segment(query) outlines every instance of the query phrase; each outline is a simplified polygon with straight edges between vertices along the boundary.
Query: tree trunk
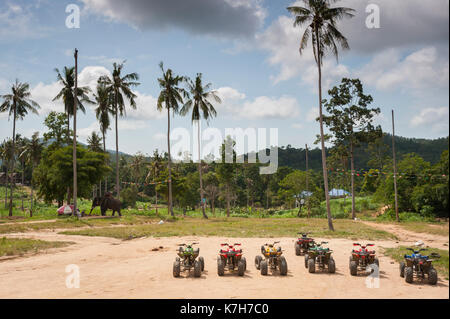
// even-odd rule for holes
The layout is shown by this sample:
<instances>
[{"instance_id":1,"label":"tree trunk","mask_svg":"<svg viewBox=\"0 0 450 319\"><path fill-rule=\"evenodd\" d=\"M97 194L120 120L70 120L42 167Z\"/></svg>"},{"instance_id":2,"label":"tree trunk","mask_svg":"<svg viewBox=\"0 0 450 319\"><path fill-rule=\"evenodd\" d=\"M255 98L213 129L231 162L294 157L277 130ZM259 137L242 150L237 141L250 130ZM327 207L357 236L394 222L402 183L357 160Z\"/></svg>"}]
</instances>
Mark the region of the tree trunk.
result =
<instances>
[{"instance_id":1,"label":"tree trunk","mask_svg":"<svg viewBox=\"0 0 450 319\"><path fill-rule=\"evenodd\" d=\"M71 110L67 109L67 139L66 141L68 147L70 144L70 111ZM67 187L67 205L70 205L70 187Z\"/></svg>"},{"instance_id":2,"label":"tree trunk","mask_svg":"<svg viewBox=\"0 0 450 319\"><path fill-rule=\"evenodd\" d=\"M6 168L5 185L5 209L7 209L8 205L8 186L9 174L8 167L10 164L8 161L6 164Z\"/></svg>"},{"instance_id":3,"label":"tree trunk","mask_svg":"<svg viewBox=\"0 0 450 319\"><path fill-rule=\"evenodd\" d=\"M353 143L351 140L350 145L351 164L351 183L352 201L352 219L356 219L355 202L354 181L355 170L354 167L354 156Z\"/></svg>"},{"instance_id":4,"label":"tree trunk","mask_svg":"<svg viewBox=\"0 0 450 319\"><path fill-rule=\"evenodd\" d=\"M205 204L203 200L204 196L203 187L202 177L201 160L201 144L200 146L201 141L200 134L201 134L200 129L200 120L198 120L198 153L199 161L198 168L199 172L200 188L200 195L201 199L200 204L201 204L203 217L206 219L208 219L208 218L205 211Z\"/></svg>"},{"instance_id":5,"label":"tree trunk","mask_svg":"<svg viewBox=\"0 0 450 319\"><path fill-rule=\"evenodd\" d=\"M106 150L105 137L105 133L106 132L102 131L103 141L103 149L105 154L106 154ZM105 178L104 194L108 193L107 192L107 175Z\"/></svg>"},{"instance_id":6,"label":"tree trunk","mask_svg":"<svg viewBox=\"0 0 450 319\"><path fill-rule=\"evenodd\" d=\"M158 214L158 193L156 189L156 183L155 186L156 202L155 200L156 204L156 214Z\"/></svg>"},{"instance_id":7,"label":"tree trunk","mask_svg":"<svg viewBox=\"0 0 450 319\"><path fill-rule=\"evenodd\" d=\"M229 187L227 184L226 193L227 209L227 217L230 217L230 200Z\"/></svg>"},{"instance_id":8,"label":"tree trunk","mask_svg":"<svg viewBox=\"0 0 450 319\"><path fill-rule=\"evenodd\" d=\"M115 130L116 138L116 189L117 199L121 200L120 199L120 191L119 172L119 157L118 138L118 115L117 96L117 91L115 94L115 124L116 132Z\"/></svg>"},{"instance_id":9,"label":"tree trunk","mask_svg":"<svg viewBox=\"0 0 450 319\"><path fill-rule=\"evenodd\" d=\"M12 156L11 172L10 191L10 196L9 201L10 199L9 208L9 214L10 218L12 216L13 200L13 190L15 183L14 173L15 159L15 138L16 118L16 103L15 98L13 103L14 105L14 109L13 116L14 114L13 123L13 135L12 152L11 156Z\"/></svg>"},{"instance_id":10,"label":"tree trunk","mask_svg":"<svg viewBox=\"0 0 450 319\"><path fill-rule=\"evenodd\" d=\"M30 183L31 193L30 198L31 196L30 201L30 217L34 216L33 215L33 184L32 179L31 177ZM34 167L34 162L32 165L32 175L33 177Z\"/></svg>"},{"instance_id":11,"label":"tree trunk","mask_svg":"<svg viewBox=\"0 0 450 319\"><path fill-rule=\"evenodd\" d=\"M320 132L321 136L322 158L322 163L324 183L324 188L325 192L327 213L328 223L329 230L334 231L331 213L330 204L328 185L328 178L326 158L326 153L324 139L323 121L322 106L322 88L321 83L322 79L321 68L321 58L319 42L320 40L317 28L316 26L317 52L317 61L319 77L318 81L319 91L319 110Z\"/></svg>"},{"instance_id":12,"label":"tree trunk","mask_svg":"<svg viewBox=\"0 0 450 319\"><path fill-rule=\"evenodd\" d=\"M25 168L24 161L22 158L22 175L21 177L22 189L23 191L24 181L24 172ZM21 209L23 213L24 210L24 197L22 194L21 199Z\"/></svg>"},{"instance_id":13,"label":"tree trunk","mask_svg":"<svg viewBox=\"0 0 450 319\"><path fill-rule=\"evenodd\" d=\"M167 135L168 151L168 170L169 174L168 185L168 213L172 216L174 216L172 204L172 187L171 168L171 162L170 143L170 109L167 105L168 117L168 131Z\"/></svg>"},{"instance_id":14,"label":"tree trunk","mask_svg":"<svg viewBox=\"0 0 450 319\"><path fill-rule=\"evenodd\" d=\"M79 50L75 49L75 55L74 53L75 63L75 80L74 101L74 105L73 114L74 118L73 123L73 128L74 133L73 140L73 191L72 189L73 195L73 203L74 207L73 210L73 214L78 216L77 211L77 154L76 125L78 101L77 96L77 84L78 86L77 79L78 76L77 71L77 63L78 51Z\"/></svg>"}]
</instances>

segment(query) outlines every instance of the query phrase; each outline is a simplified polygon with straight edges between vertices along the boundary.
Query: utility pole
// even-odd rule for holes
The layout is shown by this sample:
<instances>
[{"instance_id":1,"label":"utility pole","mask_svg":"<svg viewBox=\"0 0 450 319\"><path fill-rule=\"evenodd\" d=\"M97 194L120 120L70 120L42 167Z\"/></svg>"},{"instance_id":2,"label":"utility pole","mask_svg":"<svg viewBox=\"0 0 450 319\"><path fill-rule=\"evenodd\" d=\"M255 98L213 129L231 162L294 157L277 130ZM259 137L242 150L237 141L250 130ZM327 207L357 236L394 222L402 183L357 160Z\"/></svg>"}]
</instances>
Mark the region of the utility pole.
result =
<instances>
[{"instance_id":1,"label":"utility pole","mask_svg":"<svg viewBox=\"0 0 450 319\"><path fill-rule=\"evenodd\" d=\"M308 148L307 144L305 144L305 148L306 166L306 195L308 196L307 205L307 215L308 219L310 217L310 213L309 190L309 178L308 155Z\"/></svg>"},{"instance_id":2,"label":"utility pole","mask_svg":"<svg viewBox=\"0 0 450 319\"><path fill-rule=\"evenodd\" d=\"M76 138L76 116L78 100L77 99L77 76L78 78L77 69L77 65L78 51L75 47L74 57L75 61L75 74L74 103L74 107L73 111L74 119L73 123L74 129L73 128L74 133L73 140L73 203L74 201L73 215L77 215L78 217L77 206L77 162L76 145L77 147Z\"/></svg>"},{"instance_id":3,"label":"utility pole","mask_svg":"<svg viewBox=\"0 0 450 319\"><path fill-rule=\"evenodd\" d=\"M393 160L393 167L394 173L393 177L394 181L395 203L395 205L396 221L399 222L398 204L397 189L397 178L396 161L395 142L395 135L394 116L394 110L392 110L392 140Z\"/></svg>"}]
</instances>

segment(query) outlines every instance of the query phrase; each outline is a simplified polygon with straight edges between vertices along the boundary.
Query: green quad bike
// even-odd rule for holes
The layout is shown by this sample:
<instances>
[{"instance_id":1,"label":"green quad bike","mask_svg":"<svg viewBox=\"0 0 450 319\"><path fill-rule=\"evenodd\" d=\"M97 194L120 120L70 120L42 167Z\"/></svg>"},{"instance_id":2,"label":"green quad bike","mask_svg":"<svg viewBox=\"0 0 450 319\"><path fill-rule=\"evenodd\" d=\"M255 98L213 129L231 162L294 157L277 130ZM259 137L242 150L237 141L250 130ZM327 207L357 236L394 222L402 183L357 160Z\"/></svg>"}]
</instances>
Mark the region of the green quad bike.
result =
<instances>
[{"instance_id":1,"label":"green quad bike","mask_svg":"<svg viewBox=\"0 0 450 319\"><path fill-rule=\"evenodd\" d=\"M278 267L281 276L287 275L288 267L287 269L287 264L286 260L284 256L282 256L282 251L281 247L275 247L275 245L279 243L278 241L271 244L266 244L261 247L261 252L264 257L264 259L259 255L255 257L255 265L257 269L261 271L261 275L267 275L269 266L273 273Z\"/></svg>"},{"instance_id":2,"label":"green quad bike","mask_svg":"<svg viewBox=\"0 0 450 319\"><path fill-rule=\"evenodd\" d=\"M322 247L329 242L322 242L320 243L315 243L315 245L309 248L308 252L305 256L305 268L308 268L309 273L315 273L316 269L316 263L321 271L327 268L329 273L335 273L336 268L334 259L331 255L333 251L326 247Z\"/></svg>"},{"instance_id":3,"label":"green quad bike","mask_svg":"<svg viewBox=\"0 0 450 319\"><path fill-rule=\"evenodd\" d=\"M199 257L199 248L193 248L193 245L199 244L195 242L191 244L181 244L177 245L180 246L177 253L178 255L173 265L173 276L179 278L181 271L186 271L190 272L192 268L194 271L194 277L200 277L202 272L204 269L204 257Z\"/></svg>"},{"instance_id":4,"label":"green quad bike","mask_svg":"<svg viewBox=\"0 0 450 319\"><path fill-rule=\"evenodd\" d=\"M404 254L405 261L400 263L400 276L405 278L406 283L412 283L415 277L424 280L426 274L429 285L436 285L438 279L438 275L436 270L432 264L433 260L432 258L436 259L440 258L439 254L433 252L430 256L426 255L422 255L421 252L428 250L423 248L418 250L411 248L407 248L407 250L412 251L411 255Z\"/></svg>"}]
</instances>

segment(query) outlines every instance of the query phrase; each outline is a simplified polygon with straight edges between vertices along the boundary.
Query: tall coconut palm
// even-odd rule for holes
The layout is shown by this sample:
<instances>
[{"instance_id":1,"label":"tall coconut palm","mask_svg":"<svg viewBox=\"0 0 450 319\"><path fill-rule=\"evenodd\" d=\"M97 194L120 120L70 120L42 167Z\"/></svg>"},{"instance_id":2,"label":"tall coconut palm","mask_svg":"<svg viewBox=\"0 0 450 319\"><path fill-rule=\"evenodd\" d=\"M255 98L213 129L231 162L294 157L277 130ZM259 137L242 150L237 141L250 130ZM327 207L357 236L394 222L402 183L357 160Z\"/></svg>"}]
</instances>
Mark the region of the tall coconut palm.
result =
<instances>
[{"instance_id":1,"label":"tall coconut palm","mask_svg":"<svg viewBox=\"0 0 450 319\"><path fill-rule=\"evenodd\" d=\"M116 147L116 189L117 197L120 198L119 164L118 128L118 116L125 116L126 112L124 95L129 102L132 109L136 109L136 101L137 95L132 92L131 87L139 86L138 80L140 76L136 73L130 73L123 76L121 74L125 61L120 64L113 63L113 68L112 77L104 76L100 77L98 81L100 85L106 85L107 94L110 94L112 98L115 121Z\"/></svg>"},{"instance_id":2,"label":"tall coconut palm","mask_svg":"<svg viewBox=\"0 0 450 319\"><path fill-rule=\"evenodd\" d=\"M29 84L19 82L16 78L16 82L13 85L11 89L11 94L6 94L0 97L5 101L0 105L0 113L5 112L9 112L9 118L13 115L13 127L12 150L11 169L10 169L12 176L14 176L15 154L16 126L16 120L21 120L30 112L37 114L40 107L38 103L30 99L31 94L29 90ZM14 185L15 184L14 177L11 178L10 191L9 216L12 216L12 202L13 198L12 194Z\"/></svg>"},{"instance_id":3,"label":"tall coconut palm","mask_svg":"<svg viewBox=\"0 0 450 319\"><path fill-rule=\"evenodd\" d=\"M202 116L209 124L209 119L217 115L216 110L209 100L213 100L218 103L221 103L221 99L217 96L217 92L209 89L213 86L209 83L203 86L202 79L202 74L198 73L195 80L195 84L191 79L186 79L188 90L190 94L190 97L180 110L180 114L184 116L192 109L191 121L192 123L196 122L198 130L198 157L199 161L198 165L200 185L200 197L203 217L208 218L205 211L204 193L202 177L201 160L201 149L200 126Z\"/></svg>"},{"instance_id":4,"label":"tall coconut palm","mask_svg":"<svg viewBox=\"0 0 450 319\"><path fill-rule=\"evenodd\" d=\"M171 158L170 147L170 110L172 109L172 114L178 113L180 104L183 104L183 98L187 97L187 92L179 86L186 78L182 76L175 76L171 69L164 70L163 61L159 65L163 75L162 77L158 79L161 90L157 103L157 109L161 112L165 108L167 109L168 129L167 133L168 155L168 171L169 175L168 182L168 210L171 215L174 216L172 202Z\"/></svg>"},{"instance_id":5,"label":"tall coconut palm","mask_svg":"<svg viewBox=\"0 0 450 319\"><path fill-rule=\"evenodd\" d=\"M54 101L62 99L64 105L65 111L68 116L68 122L67 131L70 132L70 117L73 116L74 110L74 102L75 71L75 67L64 67L62 74L57 67L55 71L57 74L57 80L63 87L57 95L53 98L53 102ZM89 87L78 87L77 90L77 111L78 109L85 113L86 111L85 107L82 103L93 103L89 98L88 93L91 91ZM68 132L67 136L69 145L70 134Z\"/></svg>"},{"instance_id":6,"label":"tall coconut palm","mask_svg":"<svg viewBox=\"0 0 450 319\"><path fill-rule=\"evenodd\" d=\"M302 54L310 39L316 64L318 69L319 107L319 115L322 155L322 160L324 183L329 229L334 231L331 215L328 188L328 179L323 125L322 104L322 72L321 68L325 54L329 52L338 59L338 45L344 49L350 49L347 40L337 28L336 22L344 18L349 18L353 17L354 9L343 7L333 7L330 5L340 0L302 0L304 6L293 6L286 8L289 12L295 15L294 27L300 27L306 25L306 28L301 39L299 51Z\"/></svg>"},{"instance_id":7,"label":"tall coconut palm","mask_svg":"<svg viewBox=\"0 0 450 319\"><path fill-rule=\"evenodd\" d=\"M106 144L105 139L107 131L110 127L110 115L114 115L113 102L113 96L108 91L106 86L100 83L98 83L94 97L97 107L95 110L96 117L99 122L100 126L100 130L102 134L103 148L103 152L106 153ZM105 177L104 188L104 193L108 192L107 191L107 177Z\"/></svg>"},{"instance_id":8,"label":"tall coconut palm","mask_svg":"<svg viewBox=\"0 0 450 319\"><path fill-rule=\"evenodd\" d=\"M158 179L159 175L159 171L161 167L162 163L162 158L158 152L158 150L155 150L154 153L151 163L148 165L149 171L146 177L145 181L146 183L153 182L155 186L155 198L156 214L158 214L158 194L156 180Z\"/></svg>"},{"instance_id":9,"label":"tall coconut palm","mask_svg":"<svg viewBox=\"0 0 450 319\"><path fill-rule=\"evenodd\" d=\"M36 166L37 166L40 160L44 146L44 143L40 140L39 136L39 132L35 132L32 136L30 140L27 142L25 151L26 153L26 159L28 163L32 169L32 176ZM30 218L33 214L33 202L34 198L33 189L33 181L31 177L30 188L31 188L30 197Z\"/></svg>"}]
</instances>

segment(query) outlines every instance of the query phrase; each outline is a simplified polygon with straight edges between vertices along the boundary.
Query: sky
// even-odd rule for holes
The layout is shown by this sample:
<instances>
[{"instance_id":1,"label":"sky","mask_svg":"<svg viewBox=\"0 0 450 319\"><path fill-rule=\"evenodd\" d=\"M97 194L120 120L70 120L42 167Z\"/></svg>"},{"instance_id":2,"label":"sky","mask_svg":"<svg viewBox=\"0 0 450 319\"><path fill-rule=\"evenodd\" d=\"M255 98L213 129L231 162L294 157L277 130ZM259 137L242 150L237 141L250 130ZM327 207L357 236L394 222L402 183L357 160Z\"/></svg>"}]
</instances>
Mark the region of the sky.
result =
<instances>
[{"instance_id":1,"label":"sky","mask_svg":"<svg viewBox=\"0 0 450 319\"><path fill-rule=\"evenodd\" d=\"M152 154L154 149L166 151L167 114L156 110L156 101L160 90L157 79L162 75L158 65L161 61L176 74L195 78L197 73L202 73L204 82L210 82L222 100L222 104L215 104L218 115L209 121L209 127L219 129L225 136L225 128L278 128L278 146L302 147L313 144L319 131L319 125L315 120L318 114L317 69L310 44L300 56L299 43L304 27L293 27L293 18L285 8L302 2L290 0L89 0L73 1L49 0L25 1L0 0L0 94L8 94L15 79L30 84L32 99L40 104L39 115L30 114L17 124L17 132L29 138L35 131L45 132L44 119L50 111L64 111L62 101L52 101L61 88L54 70L74 65L73 52L76 47L79 52L79 85L95 88L98 76L110 74L113 62L125 61L123 73L138 72L141 85L135 87L137 110L127 109L127 116L119 120L119 147L121 152ZM421 138L437 138L449 135L449 0L424 0L342 0L333 5L355 8L355 17L338 22L338 27L348 39L350 50L340 52L338 61L332 56L325 58L323 66L323 95L344 77L361 79L365 91L375 99L371 107L379 107L382 113L374 120L387 132L391 132L391 110L395 111L396 135ZM77 120L78 139L83 143L93 131L100 131L94 112L95 106L87 106L86 114L79 113ZM171 119L173 128L184 128L190 132L192 141L196 139L189 116L176 115ZM0 117L0 141L12 135L12 123L4 112ZM368 28L365 21L374 11L365 12L370 4L375 4L379 10L379 28ZM65 20L73 21L68 5L76 5L80 13L79 28L68 28ZM106 137L107 148L115 149L114 124ZM207 123L202 123L202 129L207 129Z\"/></svg>"}]
</instances>

